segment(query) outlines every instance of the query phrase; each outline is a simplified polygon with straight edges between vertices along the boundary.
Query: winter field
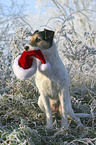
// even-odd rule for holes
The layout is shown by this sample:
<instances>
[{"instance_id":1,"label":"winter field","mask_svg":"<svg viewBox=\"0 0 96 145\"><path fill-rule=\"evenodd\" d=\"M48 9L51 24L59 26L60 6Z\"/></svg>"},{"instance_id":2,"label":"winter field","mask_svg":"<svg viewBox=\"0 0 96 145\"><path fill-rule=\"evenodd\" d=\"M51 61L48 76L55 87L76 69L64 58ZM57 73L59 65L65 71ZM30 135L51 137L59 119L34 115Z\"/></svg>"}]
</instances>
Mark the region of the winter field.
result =
<instances>
[{"instance_id":1,"label":"winter field","mask_svg":"<svg viewBox=\"0 0 96 145\"><path fill-rule=\"evenodd\" d=\"M34 15L24 12L28 10L28 6L23 1L19 5L18 0L10 0L10 6L5 5L0 0L0 41L1 39L0 48L0 145L61 145L96 145L96 26L95 28L96 20L96 1L94 0L84 1L80 0L79 2L75 0L72 1L68 0L65 1L61 0L50 0L49 2L40 0L36 0L35 7L39 10ZM70 92L72 107L75 113L80 113L79 116L85 128L81 128L74 123L69 117L68 122L68 130L61 129L60 126L61 118L56 116L56 114L52 114L54 122L53 125L53 129L48 130L45 128L46 120L45 115L39 108L37 103L39 94L38 90L35 84L35 75L28 80L24 81L19 81L15 76L12 69L12 65L14 61L15 57L22 53L24 45L29 42L29 36L37 29L45 29L43 28L55 30L55 37L54 39L58 47L58 51L60 56L70 75ZM42 13L41 11L43 7L44 11Z\"/></svg>"}]
</instances>

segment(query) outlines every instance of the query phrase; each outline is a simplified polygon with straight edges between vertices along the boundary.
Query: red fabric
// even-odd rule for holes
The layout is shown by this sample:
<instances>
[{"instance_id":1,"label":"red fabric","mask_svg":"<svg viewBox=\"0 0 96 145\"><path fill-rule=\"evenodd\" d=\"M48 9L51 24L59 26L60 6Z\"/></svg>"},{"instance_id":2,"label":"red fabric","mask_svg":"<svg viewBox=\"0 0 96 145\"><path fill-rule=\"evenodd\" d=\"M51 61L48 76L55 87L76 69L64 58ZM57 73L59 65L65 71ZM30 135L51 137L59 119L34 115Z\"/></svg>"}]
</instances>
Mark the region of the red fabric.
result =
<instances>
[{"instance_id":1,"label":"red fabric","mask_svg":"<svg viewBox=\"0 0 96 145\"><path fill-rule=\"evenodd\" d=\"M46 62L46 61L43 54L39 48L39 50L25 51L23 52L20 58L18 63L20 67L24 68L22 69L27 69L31 67L32 66L33 58L30 57L34 56L39 59L42 63L43 64L47 63Z\"/></svg>"}]
</instances>

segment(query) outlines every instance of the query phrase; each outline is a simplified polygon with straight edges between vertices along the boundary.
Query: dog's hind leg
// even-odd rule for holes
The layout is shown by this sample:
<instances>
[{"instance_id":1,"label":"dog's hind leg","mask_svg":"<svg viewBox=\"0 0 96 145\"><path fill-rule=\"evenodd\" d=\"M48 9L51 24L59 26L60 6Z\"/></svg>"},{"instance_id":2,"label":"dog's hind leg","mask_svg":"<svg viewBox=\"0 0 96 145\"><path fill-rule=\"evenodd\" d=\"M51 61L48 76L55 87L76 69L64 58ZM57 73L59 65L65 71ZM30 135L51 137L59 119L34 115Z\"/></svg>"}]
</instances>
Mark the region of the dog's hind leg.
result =
<instances>
[{"instance_id":1,"label":"dog's hind leg","mask_svg":"<svg viewBox=\"0 0 96 145\"><path fill-rule=\"evenodd\" d=\"M46 96L42 95L39 97L38 104L39 106L42 111L45 112L46 116L46 128L51 128L53 123L52 118L51 110L50 107L49 98Z\"/></svg>"},{"instance_id":2,"label":"dog's hind leg","mask_svg":"<svg viewBox=\"0 0 96 145\"><path fill-rule=\"evenodd\" d=\"M61 90L61 91L59 95L59 97L61 108L61 128L67 129L68 125L67 111L66 108L66 89L65 89Z\"/></svg>"},{"instance_id":3,"label":"dog's hind leg","mask_svg":"<svg viewBox=\"0 0 96 145\"><path fill-rule=\"evenodd\" d=\"M67 116L68 114L70 118L75 121L76 124L81 126L84 127L84 126L81 122L79 118L77 118L72 108L71 103L70 97L69 88L67 88L66 91L67 99L66 97L67 101L66 99L67 107L66 105L67 112Z\"/></svg>"}]
</instances>

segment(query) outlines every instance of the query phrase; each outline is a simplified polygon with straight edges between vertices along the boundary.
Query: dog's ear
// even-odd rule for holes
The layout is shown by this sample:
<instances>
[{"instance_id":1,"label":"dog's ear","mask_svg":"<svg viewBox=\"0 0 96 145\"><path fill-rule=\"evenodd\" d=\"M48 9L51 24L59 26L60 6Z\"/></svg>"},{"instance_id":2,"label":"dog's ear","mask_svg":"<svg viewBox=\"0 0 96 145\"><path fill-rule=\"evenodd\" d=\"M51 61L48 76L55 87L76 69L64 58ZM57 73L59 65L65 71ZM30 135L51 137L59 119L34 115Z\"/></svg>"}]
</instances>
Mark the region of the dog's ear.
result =
<instances>
[{"instance_id":1,"label":"dog's ear","mask_svg":"<svg viewBox=\"0 0 96 145\"><path fill-rule=\"evenodd\" d=\"M39 32L39 30L36 30L33 34L33 35Z\"/></svg>"},{"instance_id":2,"label":"dog's ear","mask_svg":"<svg viewBox=\"0 0 96 145\"><path fill-rule=\"evenodd\" d=\"M53 41L54 34L55 32L50 30L44 29L44 32L45 40L48 40Z\"/></svg>"}]
</instances>

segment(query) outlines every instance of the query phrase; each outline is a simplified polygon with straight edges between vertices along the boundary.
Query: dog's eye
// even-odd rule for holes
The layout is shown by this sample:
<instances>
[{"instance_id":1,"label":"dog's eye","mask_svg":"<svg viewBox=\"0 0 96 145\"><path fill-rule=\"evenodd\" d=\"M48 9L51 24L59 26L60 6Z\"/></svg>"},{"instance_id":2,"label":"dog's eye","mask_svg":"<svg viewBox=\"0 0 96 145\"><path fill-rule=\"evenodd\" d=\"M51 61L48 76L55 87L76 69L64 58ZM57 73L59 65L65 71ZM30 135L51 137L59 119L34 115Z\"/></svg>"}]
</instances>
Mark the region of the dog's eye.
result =
<instances>
[{"instance_id":1,"label":"dog's eye","mask_svg":"<svg viewBox=\"0 0 96 145\"><path fill-rule=\"evenodd\" d=\"M36 42L40 42L42 39L38 37L36 38Z\"/></svg>"}]
</instances>

